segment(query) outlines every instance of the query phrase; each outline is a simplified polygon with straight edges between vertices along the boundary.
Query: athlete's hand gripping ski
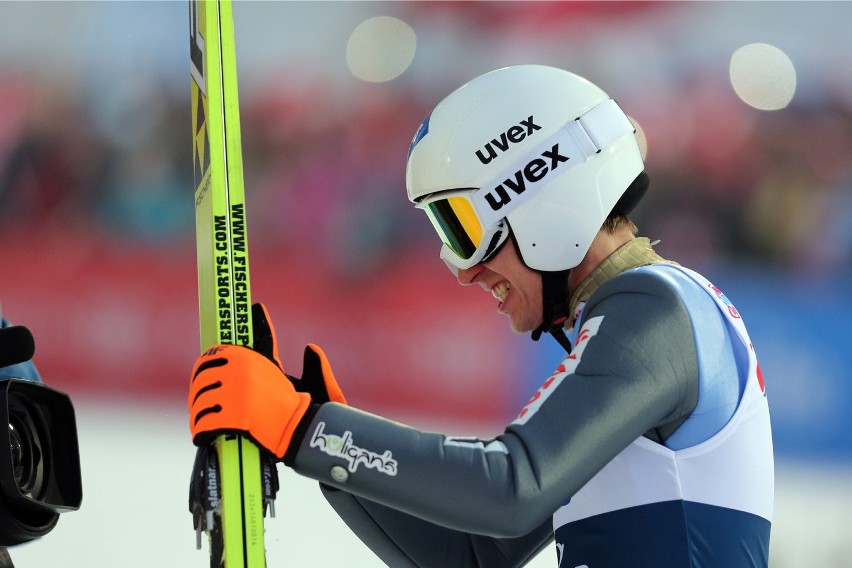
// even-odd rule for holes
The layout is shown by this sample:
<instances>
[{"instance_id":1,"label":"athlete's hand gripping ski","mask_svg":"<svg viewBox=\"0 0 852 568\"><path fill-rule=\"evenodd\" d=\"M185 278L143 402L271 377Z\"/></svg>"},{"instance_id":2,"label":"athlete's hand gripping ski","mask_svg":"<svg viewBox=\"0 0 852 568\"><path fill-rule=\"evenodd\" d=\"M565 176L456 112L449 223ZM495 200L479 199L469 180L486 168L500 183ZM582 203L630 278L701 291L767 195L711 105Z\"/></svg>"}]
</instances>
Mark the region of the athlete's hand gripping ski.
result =
<instances>
[{"instance_id":1,"label":"athlete's hand gripping ski","mask_svg":"<svg viewBox=\"0 0 852 568\"><path fill-rule=\"evenodd\" d=\"M336 382L325 355L319 347L310 344L305 350L303 379L299 379L286 375L278 353L276 337L265 307L259 303L252 307L255 320L255 350L235 345L217 345L210 348L197 360L192 372L188 402L190 417L190 427L195 445L204 446L221 434L231 432L244 432L279 459L283 458L300 423L304 419L312 401L319 404L330 401L347 403Z\"/></svg>"},{"instance_id":2,"label":"athlete's hand gripping ski","mask_svg":"<svg viewBox=\"0 0 852 568\"><path fill-rule=\"evenodd\" d=\"M273 332L269 325L268 338L259 346L265 353L237 345L215 345L202 354L196 362L192 372L188 400L191 431L195 445L203 446L222 434L230 432L245 432L261 446L279 458L283 458L299 423L307 411L311 401L309 394L297 392L285 374L278 355Z\"/></svg>"},{"instance_id":3,"label":"athlete's hand gripping ski","mask_svg":"<svg viewBox=\"0 0 852 568\"><path fill-rule=\"evenodd\" d=\"M305 348L303 362L303 372L301 378L287 375L298 392L303 392L309 394L313 403L322 404L326 402L335 402L343 404L348 404L337 383L325 353L320 347L314 344L308 344ZM270 357L279 367L283 368L278 351L276 334L267 310L262 303L257 303L252 306L252 316L254 324L254 348Z\"/></svg>"}]
</instances>

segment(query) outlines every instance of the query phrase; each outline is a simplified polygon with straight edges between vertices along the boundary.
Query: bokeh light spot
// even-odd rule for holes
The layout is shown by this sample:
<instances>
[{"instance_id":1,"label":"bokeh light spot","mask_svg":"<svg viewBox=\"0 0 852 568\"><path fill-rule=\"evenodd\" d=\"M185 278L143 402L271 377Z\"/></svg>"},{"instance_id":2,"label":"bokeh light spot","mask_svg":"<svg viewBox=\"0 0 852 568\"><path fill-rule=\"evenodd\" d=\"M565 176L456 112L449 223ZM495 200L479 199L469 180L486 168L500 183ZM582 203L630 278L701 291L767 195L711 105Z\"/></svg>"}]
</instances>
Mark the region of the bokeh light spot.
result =
<instances>
[{"instance_id":1,"label":"bokeh light spot","mask_svg":"<svg viewBox=\"0 0 852 568\"><path fill-rule=\"evenodd\" d=\"M796 88L796 74L794 65L786 53L774 46L763 43L752 43L737 49L732 56L730 63L730 79L735 92L746 104L761 110L778 110L786 107L793 98Z\"/></svg>"},{"instance_id":2,"label":"bokeh light spot","mask_svg":"<svg viewBox=\"0 0 852 568\"><path fill-rule=\"evenodd\" d=\"M363 21L352 33L347 44L346 55L348 67L354 76L367 82L384 82L394 79L405 71L412 62L416 48L416 34L408 24L396 18L385 16L379 16Z\"/></svg>"}]
</instances>

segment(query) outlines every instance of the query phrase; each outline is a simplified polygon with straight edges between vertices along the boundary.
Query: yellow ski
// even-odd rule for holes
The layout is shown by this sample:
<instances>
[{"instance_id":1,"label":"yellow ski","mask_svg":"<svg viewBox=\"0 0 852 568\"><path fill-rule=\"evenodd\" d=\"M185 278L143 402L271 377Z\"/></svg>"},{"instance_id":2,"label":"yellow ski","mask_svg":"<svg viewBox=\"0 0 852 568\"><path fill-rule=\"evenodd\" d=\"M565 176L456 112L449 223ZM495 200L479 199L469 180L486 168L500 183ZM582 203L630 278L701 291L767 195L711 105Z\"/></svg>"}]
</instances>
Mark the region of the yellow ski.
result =
<instances>
[{"instance_id":1,"label":"yellow ski","mask_svg":"<svg viewBox=\"0 0 852 568\"><path fill-rule=\"evenodd\" d=\"M201 351L220 343L252 346L251 304L237 79L231 0L189 0L193 152ZM271 504L277 484L275 466L249 439L239 436L220 436L212 446L198 449L190 490L190 505L200 545L202 531L209 535L211 567L242 568L265 568L264 521L266 507Z\"/></svg>"}]
</instances>

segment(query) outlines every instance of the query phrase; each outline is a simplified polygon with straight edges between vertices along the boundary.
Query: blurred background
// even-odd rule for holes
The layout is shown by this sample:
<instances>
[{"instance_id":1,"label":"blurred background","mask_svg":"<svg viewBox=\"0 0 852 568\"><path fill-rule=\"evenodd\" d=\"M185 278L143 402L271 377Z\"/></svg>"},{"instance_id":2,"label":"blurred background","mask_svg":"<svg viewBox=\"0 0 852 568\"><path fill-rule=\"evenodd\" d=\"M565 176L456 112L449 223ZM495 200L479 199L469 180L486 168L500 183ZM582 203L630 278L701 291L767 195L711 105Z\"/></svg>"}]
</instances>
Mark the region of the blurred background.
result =
<instances>
[{"instance_id":1,"label":"blurred background","mask_svg":"<svg viewBox=\"0 0 852 568\"><path fill-rule=\"evenodd\" d=\"M438 258L439 244L428 221L409 206L404 189L404 156L417 126L440 99L474 76L507 64L542 63L573 70L603 87L637 121L647 139L651 189L635 215L642 234L656 240L660 254L698 270L726 292L745 318L764 371L774 428L778 481L771 566L852 567L852 546L845 534L852 519L852 344L852 79L851 2L239 2L234 7L254 301L266 303L277 325L286 366L298 374L305 342L323 345L352 404L413 424L457 434L496 435L560 361L558 345L511 335L488 294L459 287ZM4 317L29 327L36 337L36 364L47 383L70 394L78 410L84 489L82 510L64 515L55 531L40 541L11 550L19 566L206 566L206 552L196 552L185 499L193 457L184 403L189 370L199 351L189 93L188 11L186 2L2 2L0 6L0 303ZM313 487L283 471L279 519L268 524L270 565L325 566L345 559L358 567L378 564L332 515ZM534 565L555 566L550 549Z\"/></svg>"}]
</instances>

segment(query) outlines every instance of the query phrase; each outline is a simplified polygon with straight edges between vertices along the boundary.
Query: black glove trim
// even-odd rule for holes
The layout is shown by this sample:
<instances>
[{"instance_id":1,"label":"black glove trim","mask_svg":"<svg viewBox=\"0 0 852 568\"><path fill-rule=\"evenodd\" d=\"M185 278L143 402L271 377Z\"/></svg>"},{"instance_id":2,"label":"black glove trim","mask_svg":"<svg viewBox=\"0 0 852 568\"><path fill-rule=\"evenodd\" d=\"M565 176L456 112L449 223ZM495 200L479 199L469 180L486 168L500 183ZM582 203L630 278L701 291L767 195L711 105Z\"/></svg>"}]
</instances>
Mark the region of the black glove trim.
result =
<instances>
[{"instance_id":1,"label":"black glove trim","mask_svg":"<svg viewBox=\"0 0 852 568\"><path fill-rule=\"evenodd\" d=\"M312 403L308 408L293 433L290 444L281 461L289 467L293 467L296 457L309 428L313 420L320 408L322 404Z\"/></svg>"}]
</instances>

